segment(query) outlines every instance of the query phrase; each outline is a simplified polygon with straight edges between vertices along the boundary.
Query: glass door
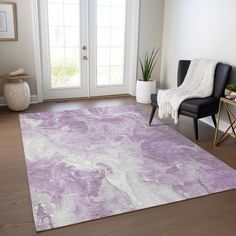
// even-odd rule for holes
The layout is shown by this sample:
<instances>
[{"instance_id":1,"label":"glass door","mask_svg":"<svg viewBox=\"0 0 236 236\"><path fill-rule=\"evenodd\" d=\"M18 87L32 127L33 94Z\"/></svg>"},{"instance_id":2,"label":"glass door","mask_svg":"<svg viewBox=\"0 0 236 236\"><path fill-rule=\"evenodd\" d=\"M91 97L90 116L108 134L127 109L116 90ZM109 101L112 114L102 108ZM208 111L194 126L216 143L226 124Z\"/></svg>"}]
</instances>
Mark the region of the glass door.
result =
<instances>
[{"instance_id":1,"label":"glass door","mask_svg":"<svg viewBox=\"0 0 236 236\"><path fill-rule=\"evenodd\" d=\"M127 20L126 17L127 7L126 0L91 0L90 28L91 30L90 39L91 45L90 68L90 96L97 96L106 95L123 94L128 93L128 83L125 72L126 62L126 47L127 35L126 24Z\"/></svg>"},{"instance_id":2,"label":"glass door","mask_svg":"<svg viewBox=\"0 0 236 236\"><path fill-rule=\"evenodd\" d=\"M128 94L129 90L129 73L130 55L126 49L131 47L130 38L131 27L130 20L131 14L127 14L132 8L132 1L120 0L40 0L40 7L41 17L40 21L41 29L41 33L43 73L43 87L44 99L54 99L99 96L121 94Z\"/></svg>"},{"instance_id":3,"label":"glass door","mask_svg":"<svg viewBox=\"0 0 236 236\"><path fill-rule=\"evenodd\" d=\"M47 99L73 98L78 97L88 97L88 85L87 81L88 77L88 11L88 0L44 0L40 2L41 12L45 13L41 20L42 42L43 64L44 72L43 70L44 79L43 84L44 98Z\"/></svg>"}]
</instances>

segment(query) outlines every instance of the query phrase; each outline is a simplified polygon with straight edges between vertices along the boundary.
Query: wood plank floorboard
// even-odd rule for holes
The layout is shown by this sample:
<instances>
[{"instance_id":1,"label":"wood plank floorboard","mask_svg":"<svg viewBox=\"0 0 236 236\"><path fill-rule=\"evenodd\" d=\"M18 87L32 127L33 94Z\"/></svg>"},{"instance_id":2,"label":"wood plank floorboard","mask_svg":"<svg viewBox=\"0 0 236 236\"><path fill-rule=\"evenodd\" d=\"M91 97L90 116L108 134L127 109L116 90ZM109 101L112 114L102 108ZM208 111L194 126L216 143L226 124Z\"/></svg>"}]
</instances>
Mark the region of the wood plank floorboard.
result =
<instances>
[{"instance_id":1,"label":"wood plank floorboard","mask_svg":"<svg viewBox=\"0 0 236 236\"><path fill-rule=\"evenodd\" d=\"M36 233L33 220L26 169L18 115L19 113L9 111L6 107L1 107L0 110L0 211L0 236L33 236L37 235L44 236L138 236L208 236L236 236L236 190L233 190L207 196L161 206L97 220L39 233ZM93 99L64 102L50 102L32 105L26 112L30 113L34 112L57 111L98 107L104 107L135 104L135 99L131 97L122 97L120 98L111 98ZM214 133L214 129L200 121L199 128L200 138L197 144L236 170L236 157L226 155L213 147ZM194 142L194 137L192 119L181 117L178 125L176 126L167 121L167 123L179 132ZM235 155L236 151L236 142L232 142L230 149ZM137 105L150 112L150 105Z\"/></svg>"}]
</instances>

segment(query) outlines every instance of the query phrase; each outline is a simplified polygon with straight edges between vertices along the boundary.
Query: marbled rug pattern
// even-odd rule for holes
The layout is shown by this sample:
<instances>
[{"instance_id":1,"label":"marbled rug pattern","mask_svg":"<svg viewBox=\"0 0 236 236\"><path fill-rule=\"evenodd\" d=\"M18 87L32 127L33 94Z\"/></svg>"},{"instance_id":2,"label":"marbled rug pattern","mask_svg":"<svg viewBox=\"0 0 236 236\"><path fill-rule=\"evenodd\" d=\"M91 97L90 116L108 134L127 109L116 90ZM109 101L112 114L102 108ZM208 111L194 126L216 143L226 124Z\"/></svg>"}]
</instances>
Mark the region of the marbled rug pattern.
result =
<instances>
[{"instance_id":1,"label":"marbled rug pattern","mask_svg":"<svg viewBox=\"0 0 236 236\"><path fill-rule=\"evenodd\" d=\"M150 128L147 124L149 115L133 105L109 108L97 108L86 110L81 110L25 114L20 116L23 141L35 224L37 232L118 214L201 196L236 188L236 171L214 157L157 119L153 120L155 125Z\"/></svg>"}]
</instances>

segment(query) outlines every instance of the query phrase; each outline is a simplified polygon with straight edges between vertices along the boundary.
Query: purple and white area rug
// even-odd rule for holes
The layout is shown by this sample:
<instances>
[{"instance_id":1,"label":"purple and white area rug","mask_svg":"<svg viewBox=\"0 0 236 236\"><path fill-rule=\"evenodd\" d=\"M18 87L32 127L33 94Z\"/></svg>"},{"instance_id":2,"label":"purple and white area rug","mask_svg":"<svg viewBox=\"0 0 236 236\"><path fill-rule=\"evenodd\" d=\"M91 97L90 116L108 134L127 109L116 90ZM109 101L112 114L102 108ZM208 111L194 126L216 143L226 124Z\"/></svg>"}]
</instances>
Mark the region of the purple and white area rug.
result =
<instances>
[{"instance_id":1,"label":"purple and white area rug","mask_svg":"<svg viewBox=\"0 0 236 236\"><path fill-rule=\"evenodd\" d=\"M236 188L236 171L214 157L157 119L153 120L155 125L151 127L147 126L149 114L134 106L123 106L110 108L97 108L86 110L25 114L20 116L21 126L28 174L34 219L37 231L41 231L96 219L183 200Z\"/></svg>"}]
</instances>

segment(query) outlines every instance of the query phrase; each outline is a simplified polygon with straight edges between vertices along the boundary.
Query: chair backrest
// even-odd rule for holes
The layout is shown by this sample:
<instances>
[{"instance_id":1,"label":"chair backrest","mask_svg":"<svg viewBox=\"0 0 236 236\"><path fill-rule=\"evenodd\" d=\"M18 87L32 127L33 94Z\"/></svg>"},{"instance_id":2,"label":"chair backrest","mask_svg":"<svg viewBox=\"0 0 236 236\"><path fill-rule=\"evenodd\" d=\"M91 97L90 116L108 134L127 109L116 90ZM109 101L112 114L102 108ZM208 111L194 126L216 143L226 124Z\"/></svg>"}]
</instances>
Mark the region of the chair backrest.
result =
<instances>
[{"instance_id":1,"label":"chair backrest","mask_svg":"<svg viewBox=\"0 0 236 236\"><path fill-rule=\"evenodd\" d=\"M218 63L216 67L214 82L214 87L212 96L215 97L220 97L224 95L224 91L226 86L229 81L232 69L232 66L228 65L229 64ZM182 84L185 78L189 67L191 62L190 60L181 60L179 61L177 81L179 87Z\"/></svg>"}]
</instances>

